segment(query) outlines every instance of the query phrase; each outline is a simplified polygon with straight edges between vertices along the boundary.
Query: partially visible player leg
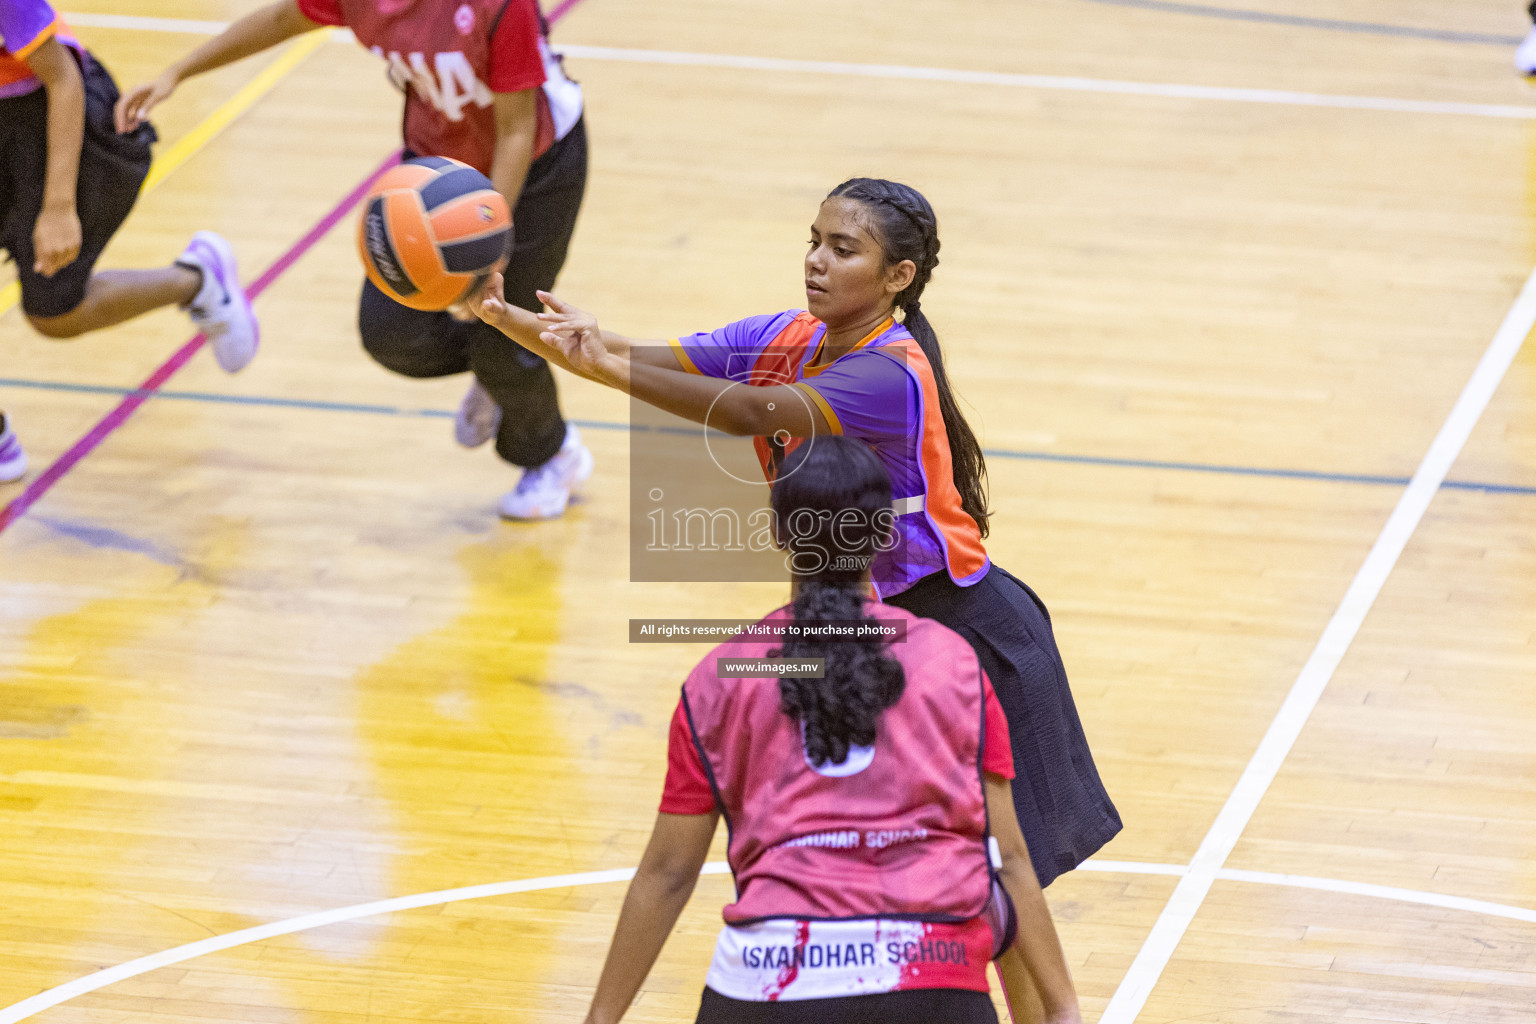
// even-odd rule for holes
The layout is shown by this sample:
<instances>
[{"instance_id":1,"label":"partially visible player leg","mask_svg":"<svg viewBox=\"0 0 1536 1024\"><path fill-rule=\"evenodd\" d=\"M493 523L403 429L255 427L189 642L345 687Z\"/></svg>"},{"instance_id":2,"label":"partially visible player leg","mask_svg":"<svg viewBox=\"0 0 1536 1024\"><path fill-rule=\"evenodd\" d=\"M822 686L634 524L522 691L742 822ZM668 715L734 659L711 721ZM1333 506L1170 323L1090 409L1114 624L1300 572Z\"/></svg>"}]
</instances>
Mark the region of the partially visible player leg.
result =
<instances>
[{"instance_id":1,"label":"partially visible player leg","mask_svg":"<svg viewBox=\"0 0 1536 1024\"><path fill-rule=\"evenodd\" d=\"M499 508L504 516L515 519L548 519L562 514L574 488L591 476L593 459L575 427L566 423L560 412L556 384L547 363L487 327L472 340L469 357L478 383L501 411L496 433L497 452L504 460L525 470L517 488L503 497ZM587 150L584 124L580 122L533 164L513 213L514 249L504 273L506 299L531 311L543 308L535 293L552 288L566 258L585 189L587 170Z\"/></svg>"},{"instance_id":2,"label":"partially visible player leg","mask_svg":"<svg viewBox=\"0 0 1536 1024\"><path fill-rule=\"evenodd\" d=\"M20 479L25 473L27 466L27 458L4 413L0 413L0 483L8 483Z\"/></svg>"},{"instance_id":3,"label":"partially visible player leg","mask_svg":"<svg viewBox=\"0 0 1536 1024\"><path fill-rule=\"evenodd\" d=\"M1536 23L1532 28L1517 49L1514 60L1518 71L1527 76L1536 76ZM1533 0L1528 9L1534 24L1536 21L1536 0Z\"/></svg>"},{"instance_id":4,"label":"partially visible player leg","mask_svg":"<svg viewBox=\"0 0 1536 1024\"><path fill-rule=\"evenodd\" d=\"M105 271L94 274L88 279L82 299L68 312L53 316L28 315L28 320L38 332L55 339L72 338L91 331L112 326L166 305L189 303L200 287L203 278L197 270L174 264L154 269Z\"/></svg>"},{"instance_id":5,"label":"partially visible player leg","mask_svg":"<svg viewBox=\"0 0 1536 1024\"><path fill-rule=\"evenodd\" d=\"M455 417L455 439L461 445L468 448L479 447L497 435L500 425L501 409L485 390L478 380L474 380L462 400Z\"/></svg>"},{"instance_id":6,"label":"partially visible player leg","mask_svg":"<svg viewBox=\"0 0 1536 1024\"><path fill-rule=\"evenodd\" d=\"M513 344L488 369L482 361L477 367L478 378L503 411L496 448L501 459L525 469L517 486L501 498L498 509L503 517L519 520L538 520L558 517L565 511L573 490L591 476L594 461L577 428L561 417L552 371L543 360Z\"/></svg>"},{"instance_id":7,"label":"partially visible player leg","mask_svg":"<svg viewBox=\"0 0 1536 1024\"><path fill-rule=\"evenodd\" d=\"M478 320L470 322L457 320L447 312L417 311L394 301L365 279L359 305L359 329L365 350L381 365L397 373L414 378L434 378L469 371L471 349L500 341L502 348L522 351L494 329ZM537 386L538 374L551 375L547 364L532 355L526 357L538 366L523 364L521 369L507 374L509 363L497 362L498 374L493 385L504 399L512 397L518 409L555 425L558 433L540 438L522 431L513 435L517 444L529 444L527 448L511 448L509 462L522 457L538 468L527 472L550 477L564 486L557 509L549 504L532 506L532 513L512 518L548 518L562 513L572 485L590 477L592 460L575 430L560 419L552 379L545 387ZM498 438L498 451L506 459L508 450ZM509 514L503 498L502 513Z\"/></svg>"},{"instance_id":8,"label":"partially visible player leg","mask_svg":"<svg viewBox=\"0 0 1536 1024\"><path fill-rule=\"evenodd\" d=\"M435 378L469 371L470 336L475 327L483 326L478 320L472 323L455 320L449 313L414 310L396 302L365 278L359 304L358 323L363 346L370 356L382 366L402 375L415 378Z\"/></svg>"},{"instance_id":9,"label":"partially visible player leg","mask_svg":"<svg viewBox=\"0 0 1536 1024\"><path fill-rule=\"evenodd\" d=\"M18 128L14 114L21 98L0 99L0 247L9 251L6 242L16 203L16 188L10 153L18 143ZM4 413L0 413L0 484L21 479L27 467L26 455Z\"/></svg>"},{"instance_id":10,"label":"partially visible player leg","mask_svg":"<svg viewBox=\"0 0 1536 1024\"><path fill-rule=\"evenodd\" d=\"M79 255L72 263L46 278L35 271L32 231L41 209L46 166L46 103L42 90L15 100L6 161L15 196L0 240L15 258L23 296L22 307L34 329L51 338L70 338L122 322L162 306L180 304L209 338L220 366L231 373L243 368L255 354L259 330L238 276L233 253L226 241L211 232L199 232L175 263L158 269L92 272L97 259L133 207L149 167L153 130L146 126L127 134L116 133L112 111L118 95L114 81L101 65L89 57L80 58L86 97L85 133L80 157L76 204L82 239Z\"/></svg>"}]
</instances>

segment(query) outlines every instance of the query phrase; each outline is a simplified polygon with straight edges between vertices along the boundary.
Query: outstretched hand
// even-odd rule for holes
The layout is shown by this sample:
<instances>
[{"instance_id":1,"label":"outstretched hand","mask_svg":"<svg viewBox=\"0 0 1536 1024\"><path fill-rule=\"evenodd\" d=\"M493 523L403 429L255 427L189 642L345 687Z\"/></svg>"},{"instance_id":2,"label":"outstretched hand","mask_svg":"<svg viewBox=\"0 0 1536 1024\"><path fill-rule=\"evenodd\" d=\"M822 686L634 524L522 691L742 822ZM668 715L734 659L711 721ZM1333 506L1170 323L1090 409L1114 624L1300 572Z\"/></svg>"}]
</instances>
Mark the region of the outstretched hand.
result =
<instances>
[{"instance_id":1,"label":"outstretched hand","mask_svg":"<svg viewBox=\"0 0 1536 1024\"><path fill-rule=\"evenodd\" d=\"M537 294L549 311L537 314L540 330L538 339L560 356L574 372L616 387L624 388L627 376L624 360L610 352L603 343L601 331L594 317L541 290ZM471 310L485 322L514 337L519 336L511 329L513 316L504 294L504 279L500 273L491 273L479 291L468 303Z\"/></svg>"},{"instance_id":2,"label":"outstretched hand","mask_svg":"<svg viewBox=\"0 0 1536 1024\"><path fill-rule=\"evenodd\" d=\"M537 316L544 326L540 339L561 353L575 371L622 389L625 376L623 361L608 350L603 341L602 332L595 317L547 292L536 293L548 310Z\"/></svg>"},{"instance_id":3,"label":"outstretched hand","mask_svg":"<svg viewBox=\"0 0 1536 1024\"><path fill-rule=\"evenodd\" d=\"M115 127L120 134L132 131L147 120L152 109L171 95L178 83L168 70L149 82L138 85L121 96L114 108Z\"/></svg>"},{"instance_id":4,"label":"outstretched hand","mask_svg":"<svg viewBox=\"0 0 1536 1024\"><path fill-rule=\"evenodd\" d=\"M500 272L494 271L485 277L478 288L461 301L472 312L489 325L500 328L508 315L508 305L504 296L504 278Z\"/></svg>"}]
</instances>

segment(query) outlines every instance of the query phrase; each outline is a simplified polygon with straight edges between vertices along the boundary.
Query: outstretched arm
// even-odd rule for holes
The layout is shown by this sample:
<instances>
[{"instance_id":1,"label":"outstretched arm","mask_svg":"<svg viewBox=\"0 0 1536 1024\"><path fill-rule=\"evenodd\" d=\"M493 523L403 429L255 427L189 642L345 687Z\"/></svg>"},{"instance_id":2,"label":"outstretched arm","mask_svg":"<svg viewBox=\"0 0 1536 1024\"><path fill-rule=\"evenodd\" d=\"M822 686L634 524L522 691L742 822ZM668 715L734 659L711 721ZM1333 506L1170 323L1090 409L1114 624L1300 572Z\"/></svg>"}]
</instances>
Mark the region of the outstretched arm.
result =
<instances>
[{"instance_id":1,"label":"outstretched arm","mask_svg":"<svg viewBox=\"0 0 1536 1024\"><path fill-rule=\"evenodd\" d=\"M720 816L717 812L687 815L659 813L652 836L628 891L586 1022L590 1024L615 1024L620 1021L637 994L696 885Z\"/></svg>"},{"instance_id":2,"label":"outstretched arm","mask_svg":"<svg viewBox=\"0 0 1536 1024\"><path fill-rule=\"evenodd\" d=\"M1064 954L1016 817L1009 779L988 773L985 777L985 795L991 827L1002 854L1001 880L1014 904L1017 915L1017 937L1013 946L996 961L1015 1024L1082 1024L1078 1002Z\"/></svg>"},{"instance_id":3,"label":"outstretched arm","mask_svg":"<svg viewBox=\"0 0 1536 1024\"><path fill-rule=\"evenodd\" d=\"M588 379L606 383L589 371L572 364L562 349L553 343L556 339L544 318L545 314L536 314L507 302L504 297L504 279L500 273L492 273L478 294L472 296L466 302L474 314L526 349L548 360L551 364ZM627 354L632 344L630 340L607 332L601 332L600 342ZM554 296L540 292L539 297L546 303L559 302Z\"/></svg>"},{"instance_id":4,"label":"outstretched arm","mask_svg":"<svg viewBox=\"0 0 1536 1024\"><path fill-rule=\"evenodd\" d=\"M260 52L299 34L321 27L301 12L296 0L278 0L237 20L217 36L201 45L150 82L138 86L123 95L115 107L116 128L120 133L130 131L146 120L154 107L167 98L182 81Z\"/></svg>"},{"instance_id":5,"label":"outstretched arm","mask_svg":"<svg viewBox=\"0 0 1536 1024\"><path fill-rule=\"evenodd\" d=\"M596 327L595 319L547 292L537 292L538 296L551 309L549 313L535 314L507 302L504 297L504 279L500 273L491 274L478 294L468 302L473 313L524 347L566 370L591 379L596 377L569 363L562 347L555 343L555 334L568 322L580 319L586 324L585 329L601 344L603 351L623 359L649 363L681 370L681 365L666 343L638 340Z\"/></svg>"},{"instance_id":6,"label":"outstretched arm","mask_svg":"<svg viewBox=\"0 0 1536 1024\"><path fill-rule=\"evenodd\" d=\"M790 437L816 436L833 432L824 414L799 389L789 385L751 387L738 380L708 377L686 372L668 345L639 343L600 329L595 318L547 293L538 293L552 311L535 315L504 302L499 274L493 276L474 307L480 317L529 350L574 373L622 391L673 414L731 435L770 436L781 432Z\"/></svg>"}]
</instances>

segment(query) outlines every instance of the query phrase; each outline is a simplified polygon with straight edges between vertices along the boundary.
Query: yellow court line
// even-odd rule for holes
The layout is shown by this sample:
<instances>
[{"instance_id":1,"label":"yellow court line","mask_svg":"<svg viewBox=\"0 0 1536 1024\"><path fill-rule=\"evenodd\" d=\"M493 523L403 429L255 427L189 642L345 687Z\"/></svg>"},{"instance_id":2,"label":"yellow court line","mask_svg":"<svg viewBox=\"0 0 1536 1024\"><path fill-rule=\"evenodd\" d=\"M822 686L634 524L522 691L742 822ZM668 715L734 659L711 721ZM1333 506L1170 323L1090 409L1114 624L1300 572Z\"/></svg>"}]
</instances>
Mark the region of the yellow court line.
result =
<instances>
[{"instance_id":1,"label":"yellow court line","mask_svg":"<svg viewBox=\"0 0 1536 1024\"><path fill-rule=\"evenodd\" d=\"M311 31L293 43L248 83L155 159L140 191L141 196L150 191L210 142L218 134L249 109L303 61L330 38L330 30ZM0 316L4 315L20 300L20 282L13 281L0 288Z\"/></svg>"}]
</instances>

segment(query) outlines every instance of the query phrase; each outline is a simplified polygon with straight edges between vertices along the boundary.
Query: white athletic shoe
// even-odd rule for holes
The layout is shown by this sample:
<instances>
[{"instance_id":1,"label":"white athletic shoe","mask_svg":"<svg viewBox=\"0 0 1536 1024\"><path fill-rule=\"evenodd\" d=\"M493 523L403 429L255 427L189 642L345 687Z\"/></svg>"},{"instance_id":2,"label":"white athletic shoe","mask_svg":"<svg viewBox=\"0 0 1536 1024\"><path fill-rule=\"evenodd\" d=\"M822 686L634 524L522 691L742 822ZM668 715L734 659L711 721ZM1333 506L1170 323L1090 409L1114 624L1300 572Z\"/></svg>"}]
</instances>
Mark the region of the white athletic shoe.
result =
<instances>
[{"instance_id":1,"label":"white athletic shoe","mask_svg":"<svg viewBox=\"0 0 1536 1024\"><path fill-rule=\"evenodd\" d=\"M594 463L593 456L582 442L577 427L568 423L566 437L559 452L543 465L526 469L517 487L502 498L499 504L500 515L505 518L517 520L535 520L557 518L565 511L573 488L591 477Z\"/></svg>"},{"instance_id":2,"label":"white athletic shoe","mask_svg":"<svg viewBox=\"0 0 1536 1024\"><path fill-rule=\"evenodd\" d=\"M1525 76L1536 76L1536 27L1533 27L1515 51L1514 62L1516 69Z\"/></svg>"},{"instance_id":3,"label":"white athletic shoe","mask_svg":"<svg viewBox=\"0 0 1536 1024\"><path fill-rule=\"evenodd\" d=\"M457 443L467 448L474 448L484 444L497 434L502 416L501 408L475 379L462 400L454 422L454 433Z\"/></svg>"},{"instance_id":4,"label":"white athletic shoe","mask_svg":"<svg viewBox=\"0 0 1536 1024\"><path fill-rule=\"evenodd\" d=\"M246 367L255 356L259 343L259 326L240 280L233 251L222 237L212 232L199 231L175 263L201 272L202 284L198 292L185 308L200 331L207 337L219 366L227 373L235 373Z\"/></svg>"},{"instance_id":5,"label":"white athletic shoe","mask_svg":"<svg viewBox=\"0 0 1536 1024\"><path fill-rule=\"evenodd\" d=\"M21 479L27 468L27 456L4 416L0 414L0 483L8 483Z\"/></svg>"}]
</instances>

